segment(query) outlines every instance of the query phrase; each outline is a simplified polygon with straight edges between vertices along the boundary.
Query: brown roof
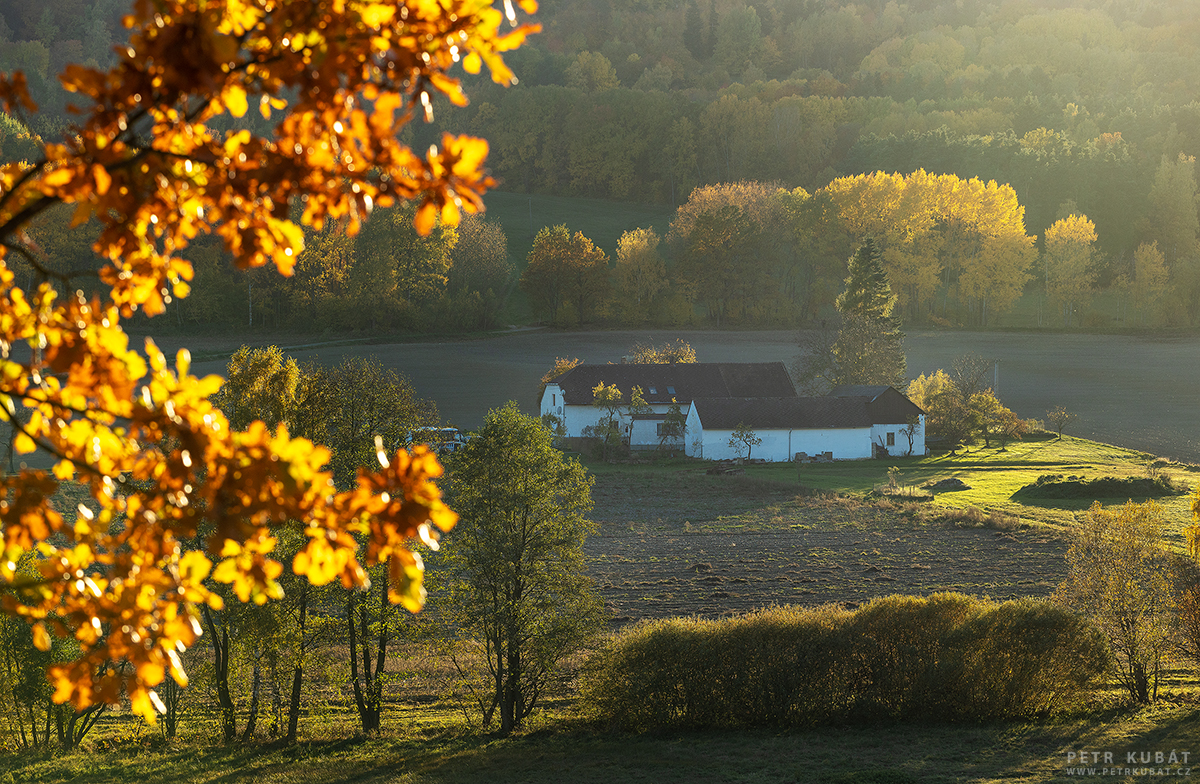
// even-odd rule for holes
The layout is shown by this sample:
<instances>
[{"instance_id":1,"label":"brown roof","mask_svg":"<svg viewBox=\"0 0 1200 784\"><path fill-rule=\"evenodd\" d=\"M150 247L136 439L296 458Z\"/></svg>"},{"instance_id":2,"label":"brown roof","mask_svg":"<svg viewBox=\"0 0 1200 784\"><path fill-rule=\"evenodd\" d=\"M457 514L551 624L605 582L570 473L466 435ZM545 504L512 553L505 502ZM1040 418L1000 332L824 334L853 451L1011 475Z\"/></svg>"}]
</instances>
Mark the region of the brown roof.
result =
<instances>
[{"instance_id":1,"label":"brown roof","mask_svg":"<svg viewBox=\"0 0 1200 784\"><path fill-rule=\"evenodd\" d=\"M733 429L741 425L756 429L841 429L870 428L873 422L868 414L866 400L860 397L845 398L825 397L738 398L699 398L692 401L703 427L713 429Z\"/></svg>"},{"instance_id":2,"label":"brown roof","mask_svg":"<svg viewBox=\"0 0 1200 784\"><path fill-rule=\"evenodd\" d=\"M670 403L674 397L683 407L695 398L748 397L796 397L795 388L782 362L766 363L613 364L577 366L553 382L562 387L565 403L577 405L591 405L594 388L599 384L616 385L622 393L622 402L629 402L633 386L641 386L646 403Z\"/></svg>"}]
</instances>

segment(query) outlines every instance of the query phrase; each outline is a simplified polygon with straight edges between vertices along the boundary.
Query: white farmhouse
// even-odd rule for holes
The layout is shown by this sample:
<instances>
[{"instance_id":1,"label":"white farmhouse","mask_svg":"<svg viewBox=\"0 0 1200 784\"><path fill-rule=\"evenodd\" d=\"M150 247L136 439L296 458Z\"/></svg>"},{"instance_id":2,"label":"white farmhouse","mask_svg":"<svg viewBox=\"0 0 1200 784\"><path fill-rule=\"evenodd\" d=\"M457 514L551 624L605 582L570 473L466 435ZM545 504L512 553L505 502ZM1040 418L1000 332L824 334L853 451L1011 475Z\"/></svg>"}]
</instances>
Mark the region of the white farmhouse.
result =
<instances>
[{"instance_id":1,"label":"white farmhouse","mask_svg":"<svg viewBox=\"0 0 1200 784\"><path fill-rule=\"evenodd\" d=\"M751 429L762 442L749 453L751 458L779 462L817 458L837 460L864 459L883 454L894 456L925 454L925 413L901 393L889 386L847 386L834 389L828 396L819 397L695 398L688 410L684 449L688 456L717 460L738 458L739 451L729 444L733 431L742 426Z\"/></svg>"},{"instance_id":2,"label":"white farmhouse","mask_svg":"<svg viewBox=\"0 0 1200 784\"><path fill-rule=\"evenodd\" d=\"M604 413L592 405L594 388L601 384L617 386L625 403L620 414L622 428L634 449L658 447L666 415L675 400L685 412L694 398L795 397L796 391L783 363L720 363L579 365L545 386L540 402L540 414L553 414L563 425L567 438L582 437L584 428L597 425ZM631 417L627 406L634 386L640 387L651 412Z\"/></svg>"}]
</instances>

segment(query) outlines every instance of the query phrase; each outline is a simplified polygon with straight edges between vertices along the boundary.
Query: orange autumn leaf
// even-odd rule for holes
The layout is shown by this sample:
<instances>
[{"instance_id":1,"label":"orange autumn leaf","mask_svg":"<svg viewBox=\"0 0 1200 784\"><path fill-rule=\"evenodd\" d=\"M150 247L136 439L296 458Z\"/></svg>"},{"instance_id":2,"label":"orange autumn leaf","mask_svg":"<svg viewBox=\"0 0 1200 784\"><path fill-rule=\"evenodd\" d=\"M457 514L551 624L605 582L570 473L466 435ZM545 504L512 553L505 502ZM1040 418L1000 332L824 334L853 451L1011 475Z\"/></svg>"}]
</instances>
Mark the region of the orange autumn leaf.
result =
<instances>
[{"instance_id":1,"label":"orange autumn leaf","mask_svg":"<svg viewBox=\"0 0 1200 784\"><path fill-rule=\"evenodd\" d=\"M0 416L13 423L22 409L13 449L50 455L53 474L29 469L0 477L1 610L27 619L38 647L50 647L55 636L75 638L78 656L49 668L54 700L79 708L128 699L134 711L151 720L162 703L152 689L166 677L186 681L178 653L197 642L201 609L223 605L204 581L227 582L241 601L269 601L281 593L272 529L290 519L305 522L308 542L292 564L313 583L367 584L366 567L391 559L389 598L415 611L423 599L421 564L409 539L455 523L435 484L442 468L429 452L402 453L343 493L332 491L328 449L259 424L237 434L209 399L221 379L194 377L186 352L171 362L150 342L135 351L121 323L136 312L152 317L189 292L193 272L181 255L195 240L212 234L242 268L270 265L289 275L303 247L303 228L337 220L353 234L373 205L413 202L419 231L482 209L482 194L494 184L484 169L488 146L480 139L446 136L433 154L416 153L402 142L401 128L416 117L408 108L440 95L461 106L466 97L452 72L458 62L508 84L513 75L500 57L538 29L535 24L510 25L503 11L475 0L448 0L405 4L352 0L276 3L259 0L172 0L168 3L136 2L126 19L129 41L110 71L71 65L61 79L81 107L74 127L30 162L0 167L0 342L16 349L0 358ZM40 265L41 252L27 230L28 217L60 203L101 225L94 249L104 293L92 295ZM0 75L0 102L9 113L35 111L22 73ZM269 133L215 129L220 115L245 116L252 105L276 123ZM55 509L58 482L74 479L89 495L77 508ZM34 270L31 284L18 282L4 254L17 252ZM203 552L187 551L205 530L216 530ZM32 582L22 583L17 562L32 564Z\"/></svg>"}]
</instances>

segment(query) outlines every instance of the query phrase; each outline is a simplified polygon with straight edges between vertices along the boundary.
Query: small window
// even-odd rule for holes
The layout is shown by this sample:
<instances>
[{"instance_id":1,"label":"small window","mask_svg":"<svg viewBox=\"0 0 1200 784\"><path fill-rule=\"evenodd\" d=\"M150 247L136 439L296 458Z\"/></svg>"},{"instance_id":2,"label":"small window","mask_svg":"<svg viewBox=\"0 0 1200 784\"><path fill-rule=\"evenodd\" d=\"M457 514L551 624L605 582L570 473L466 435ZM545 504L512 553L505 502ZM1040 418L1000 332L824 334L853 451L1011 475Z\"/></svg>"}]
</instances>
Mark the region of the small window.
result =
<instances>
[{"instance_id":1,"label":"small window","mask_svg":"<svg viewBox=\"0 0 1200 784\"><path fill-rule=\"evenodd\" d=\"M652 396L653 395L657 394L657 390L655 386L650 386L649 388L649 392Z\"/></svg>"},{"instance_id":2,"label":"small window","mask_svg":"<svg viewBox=\"0 0 1200 784\"><path fill-rule=\"evenodd\" d=\"M658 437L661 437L664 435L664 423L659 422L656 427Z\"/></svg>"},{"instance_id":3,"label":"small window","mask_svg":"<svg viewBox=\"0 0 1200 784\"><path fill-rule=\"evenodd\" d=\"M672 386L668 386L667 389L668 394L673 395L675 394L675 388Z\"/></svg>"},{"instance_id":4,"label":"small window","mask_svg":"<svg viewBox=\"0 0 1200 784\"><path fill-rule=\"evenodd\" d=\"M895 445L895 432L888 432L886 435L886 442L889 447Z\"/></svg>"},{"instance_id":5,"label":"small window","mask_svg":"<svg viewBox=\"0 0 1200 784\"><path fill-rule=\"evenodd\" d=\"M556 394L552 394L552 407L557 405L556 404Z\"/></svg>"}]
</instances>

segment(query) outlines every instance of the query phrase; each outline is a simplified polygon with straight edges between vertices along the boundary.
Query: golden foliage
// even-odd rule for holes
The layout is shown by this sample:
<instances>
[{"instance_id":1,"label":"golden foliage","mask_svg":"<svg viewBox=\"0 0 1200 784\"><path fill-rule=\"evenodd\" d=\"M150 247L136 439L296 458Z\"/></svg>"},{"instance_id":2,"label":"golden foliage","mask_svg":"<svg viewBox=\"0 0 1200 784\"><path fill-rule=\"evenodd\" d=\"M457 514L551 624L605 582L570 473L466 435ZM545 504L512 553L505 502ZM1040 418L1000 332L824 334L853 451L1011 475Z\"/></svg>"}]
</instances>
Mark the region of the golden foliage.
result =
<instances>
[{"instance_id":1,"label":"golden foliage","mask_svg":"<svg viewBox=\"0 0 1200 784\"><path fill-rule=\"evenodd\" d=\"M128 696L134 710L150 720L161 703L152 689L168 676L186 683L179 656L201 633L196 607L221 603L203 584L208 575L232 585L240 600L261 602L280 594L271 527L290 519L306 521L308 540L292 567L315 583L367 584L365 565L391 560L389 597L415 611L422 602L421 563L407 541L456 522L434 483L443 469L424 448L379 457L380 473L361 473L353 490L335 492L324 448L257 422L237 433L208 399L221 379L192 377L187 350L178 352L174 370L150 340L144 357L131 349L119 321L139 309L153 316L187 292L193 269L179 255L200 232L215 232L242 268L272 264L289 275L304 245L301 223L316 227L337 220L352 235L375 206L418 201L415 224L421 233L483 207L485 140L448 134L422 155L398 141L398 129L418 117L430 118L434 94L462 106L464 93L448 72L459 60L473 74L486 64L497 83L514 80L500 57L538 29L480 0L318 0L294 4L264 0L137 0L125 22L131 37L110 72L71 64L61 80L84 100L78 123L64 142L44 145L40 160L0 166L0 260L21 256L38 273L30 290L18 288L7 262L0 262L0 402L20 453L43 449L58 461L52 475L30 469L0 478L0 583L7 587L2 610L28 618L38 644L48 645L50 634L77 638L81 656L51 669L56 699L79 708ZM101 293L85 294L70 275L49 270L23 231L33 218L58 204L75 205L74 224L98 221ZM9 114L36 111L21 73L0 75L0 98ZM92 498L67 516L50 504L59 482L69 478L85 484ZM271 136L257 136L236 121L252 111L278 119ZM39 577L20 577L16 564L33 557ZM209 126L225 114L236 130L220 134ZM184 549L206 531L205 554ZM520 7L531 14L537 3L521 0Z\"/></svg>"},{"instance_id":2,"label":"golden foliage","mask_svg":"<svg viewBox=\"0 0 1200 784\"><path fill-rule=\"evenodd\" d=\"M879 172L835 179L824 190L836 204L843 228L856 240L871 236L879 243L892 288L898 294L903 310L915 313L917 307L930 304L943 276L957 279L963 293L977 302L982 313L1007 311L1020 295L1036 257L1034 238L1026 235L1023 210L1012 187L974 178L964 180L952 174L935 175L919 170L908 175Z\"/></svg>"}]
</instances>

